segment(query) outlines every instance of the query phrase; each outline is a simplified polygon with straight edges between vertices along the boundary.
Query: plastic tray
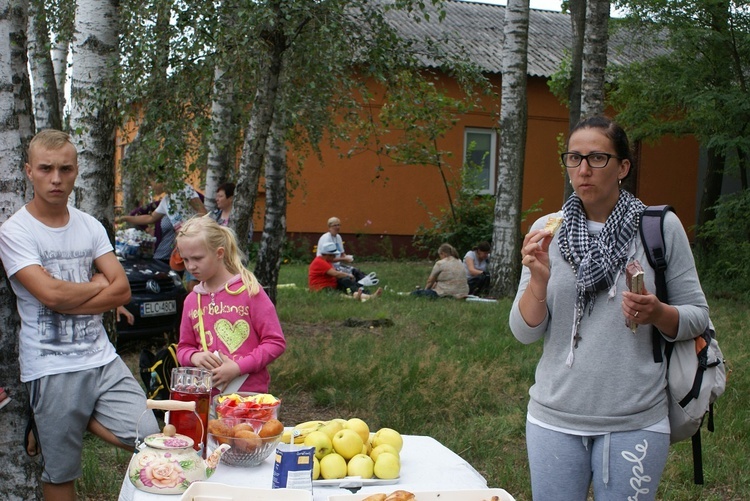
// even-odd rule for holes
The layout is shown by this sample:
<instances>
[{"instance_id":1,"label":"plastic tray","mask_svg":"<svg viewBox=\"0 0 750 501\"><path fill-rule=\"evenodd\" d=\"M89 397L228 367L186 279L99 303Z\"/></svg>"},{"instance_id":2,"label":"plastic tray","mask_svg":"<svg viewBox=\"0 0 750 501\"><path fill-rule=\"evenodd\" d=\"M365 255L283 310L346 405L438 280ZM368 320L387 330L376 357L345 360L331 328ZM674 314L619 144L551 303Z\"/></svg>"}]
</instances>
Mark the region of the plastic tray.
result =
<instances>
[{"instance_id":1,"label":"plastic tray","mask_svg":"<svg viewBox=\"0 0 750 501\"><path fill-rule=\"evenodd\" d=\"M182 495L181 501L246 501L250 500L255 501L312 501L312 495L309 491L297 489L264 489L234 486L225 484L210 482L193 482Z\"/></svg>"},{"instance_id":2,"label":"plastic tray","mask_svg":"<svg viewBox=\"0 0 750 501\"><path fill-rule=\"evenodd\" d=\"M339 479L321 479L313 481L313 487L318 486L339 487L343 488L350 487L368 486L375 485L392 485L399 482L399 478L393 479L377 479L379 478L364 479L360 477L352 476Z\"/></svg>"},{"instance_id":3,"label":"plastic tray","mask_svg":"<svg viewBox=\"0 0 750 501\"><path fill-rule=\"evenodd\" d=\"M413 491L416 501L491 501L492 496L497 496L500 501L515 501L513 497L503 489L495 488L490 489L472 490L456 490L452 491L448 490L438 491ZM373 491L368 493L348 495L337 495L329 496L328 501L359 501L375 493ZM385 488L382 492L389 495L395 488L389 490Z\"/></svg>"}]
</instances>

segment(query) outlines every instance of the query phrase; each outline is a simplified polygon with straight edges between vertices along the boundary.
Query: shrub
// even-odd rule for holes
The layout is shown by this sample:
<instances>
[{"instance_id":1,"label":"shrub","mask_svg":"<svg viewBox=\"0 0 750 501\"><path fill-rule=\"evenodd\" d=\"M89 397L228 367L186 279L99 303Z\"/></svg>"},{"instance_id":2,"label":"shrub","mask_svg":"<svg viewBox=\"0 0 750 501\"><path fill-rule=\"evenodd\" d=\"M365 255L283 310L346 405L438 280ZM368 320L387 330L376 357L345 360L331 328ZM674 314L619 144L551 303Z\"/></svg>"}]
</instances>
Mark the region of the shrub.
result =
<instances>
[{"instance_id":1,"label":"shrub","mask_svg":"<svg viewBox=\"0 0 750 501\"><path fill-rule=\"evenodd\" d=\"M286 264L294 262L304 263L308 263L313 259L315 255L313 251L314 245L307 237L300 238L286 238L282 251L282 263Z\"/></svg>"},{"instance_id":2,"label":"shrub","mask_svg":"<svg viewBox=\"0 0 750 501\"><path fill-rule=\"evenodd\" d=\"M472 248L481 241L492 241L495 199L492 195L481 195L473 190L459 190L453 206L455 211L455 219L450 209L442 209L439 214L429 214L431 227L419 226L413 240L415 247L428 252L432 255L437 252L439 245L446 242L452 245L462 254Z\"/></svg>"},{"instance_id":3,"label":"shrub","mask_svg":"<svg viewBox=\"0 0 750 501\"><path fill-rule=\"evenodd\" d=\"M742 297L747 297L750 289L750 219L746 217L750 209L750 192L746 190L733 194L722 196L715 207L715 219L706 223L699 229L698 234L705 244L702 250L696 250L696 261L703 285L715 294Z\"/></svg>"}]
</instances>

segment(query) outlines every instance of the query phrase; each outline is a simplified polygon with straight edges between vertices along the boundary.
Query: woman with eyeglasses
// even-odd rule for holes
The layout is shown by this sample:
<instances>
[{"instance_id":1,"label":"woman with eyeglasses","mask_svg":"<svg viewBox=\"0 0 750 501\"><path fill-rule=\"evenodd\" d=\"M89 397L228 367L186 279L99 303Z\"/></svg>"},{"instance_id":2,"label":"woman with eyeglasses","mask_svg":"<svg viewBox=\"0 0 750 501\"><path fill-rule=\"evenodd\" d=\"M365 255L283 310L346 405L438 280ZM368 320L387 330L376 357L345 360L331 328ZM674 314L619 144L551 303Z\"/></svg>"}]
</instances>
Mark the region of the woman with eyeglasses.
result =
<instances>
[{"instance_id":1,"label":"woman with eyeglasses","mask_svg":"<svg viewBox=\"0 0 750 501\"><path fill-rule=\"evenodd\" d=\"M341 224L340 218L335 217L328 218L328 231L322 235L319 239L317 247L316 255L321 257L321 250L329 243L335 244L338 253L332 262L336 263L351 263L354 259L352 255L348 255L345 253L343 241L340 234Z\"/></svg>"},{"instance_id":2,"label":"woman with eyeglasses","mask_svg":"<svg viewBox=\"0 0 750 501\"><path fill-rule=\"evenodd\" d=\"M333 266L337 271L354 276L355 281L360 285L365 286L373 286L379 283L376 273L373 272L368 275L359 269L351 265L354 260L354 256L346 254L342 238L340 234L341 222L339 218L335 217L328 218L328 231L322 235L319 239L316 251L316 257L320 257L324 248L331 244L336 245L336 254L332 260Z\"/></svg>"},{"instance_id":3,"label":"woman with eyeglasses","mask_svg":"<svg viewBox=\"0 0 750 501\"><path fill-rule=\"evenodd\" d=\"M697 275L689 242L680 220L672 213L667 214L664 225L670 305L660 302L655 296L654 271L649 267L639 232L640 216L646 205L619 186L633 168L629 144L624 129L606 117L592 117L579 122L571 132L562 161L568 172L574 191L560 212L539 218L525 237L522 248L523 271L509 321L514 336L525 345L542 339L543 351L536 370L527 411L526 438L534 500L585 501L591 485L596 500L654 500L670 444L665 364L653 362L651 326L658 328L667 341L686 340L701 334L708 322L708 306ZM627 291L625 267L636 259L645 267L644 294L637 294ZM550 216L564 218L556 235L544 228Z\"/></svg>"}]
</instances>

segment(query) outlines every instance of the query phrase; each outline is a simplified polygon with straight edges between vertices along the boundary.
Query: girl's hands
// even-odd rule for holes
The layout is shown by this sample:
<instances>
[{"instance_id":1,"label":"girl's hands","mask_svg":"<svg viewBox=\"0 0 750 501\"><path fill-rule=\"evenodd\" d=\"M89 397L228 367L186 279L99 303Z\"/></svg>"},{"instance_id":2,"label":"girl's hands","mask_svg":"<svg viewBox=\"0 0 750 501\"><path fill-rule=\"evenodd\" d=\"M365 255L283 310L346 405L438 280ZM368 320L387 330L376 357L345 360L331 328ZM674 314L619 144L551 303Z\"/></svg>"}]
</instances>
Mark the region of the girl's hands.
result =
<instances>
[{"instance_id":1,"label":"girl's hands","mask_svg":"<svg viewBox=\"0 0 750 501\"><path fill-rule=\"evenodd\" d=\"M223 363L217 359L215 355L209 352L203 351L194 353L191 357L191 363L196 367L197 367L213 371L213 369L220 367Z\"/></svg>"},{"instance_id":2,"label":"girl's hands","mask_svg":"<svg viewBox=\"0 0 750 501\"><path fill-rule=\"evenodd\" d=\"M222 389L226 387L232 380L241 375L241 371L238 364L222 353L221 355L223 362L222 364L212 370L212 384L214 387Z\"/></svg>"},{"instance_id":3,"label":"girl's hands","mask_svg":"<svg viewBox=\"0 0 750 501\"><path fill-rule=\"evenodd\" d=\"M238 364L230 358L224 354L216 353L216 354L204 351L200 351L191 356L191 362L194 366L210 370L212 374L212 384L215 388L224 389L232 380L241 375L241 371ZM217 357L217 354L221 358L221 362Z\"/></svg>"}]
</instances>

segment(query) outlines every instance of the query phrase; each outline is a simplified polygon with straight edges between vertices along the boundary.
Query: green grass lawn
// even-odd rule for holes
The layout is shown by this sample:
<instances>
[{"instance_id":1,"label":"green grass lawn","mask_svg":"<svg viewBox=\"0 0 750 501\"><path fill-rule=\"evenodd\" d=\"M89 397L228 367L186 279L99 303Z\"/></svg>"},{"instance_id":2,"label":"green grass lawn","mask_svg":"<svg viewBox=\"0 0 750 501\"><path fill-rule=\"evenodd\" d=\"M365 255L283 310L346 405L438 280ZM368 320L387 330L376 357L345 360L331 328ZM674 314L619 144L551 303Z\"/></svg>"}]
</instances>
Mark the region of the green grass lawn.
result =
<instances>
[{"instance_id":1,"label":"green grass lawn","mask_svg":"<svg viewBox=\"0 0 750 501\"><path fill-rule=\"evenodd\" d=\"M279 289L277 309L289 344L285 355L271 365L273 393L292 406L297 401L313 402L312 414L303 419L334 416L363 418L373 428L387 426L408 434L431 435L471 463L487 480L489 486L506 488L518 501L531 499L524 439L527 393L541 349L541 343L526 346L514 340L507 323L511 300L502 300L497 303L469 303L450 299L431 300L404 295L425 282L432 263L425 262L358 263L364 272L376 271L385 290L383 297L360 304L336 294L306 292L306 265L283 265L279 283L296 285ZM750 387L747 374L743 369L750 351L740 338L750 322L750 311L745 305L724 299L709 299L718 335L732 371L726 392L715 407L716 434L703 433L705 486L692 484L692 461L689 441L674 445L656 498L664 500L750 500L750 448L747 443L750 424L748 405L743 397ZM89 499L115 499L119 482L108 496L97 489L87 490L87 478L100 478L90 472L80 484ZM368 328L366 321L381 320L385 327ZM87 448L102 453L93 443ZM285 420L283 403L280 418Z\"/></svg>"}]
</instances>

